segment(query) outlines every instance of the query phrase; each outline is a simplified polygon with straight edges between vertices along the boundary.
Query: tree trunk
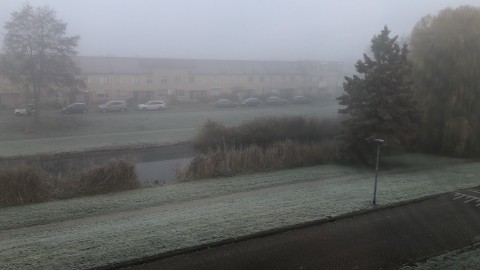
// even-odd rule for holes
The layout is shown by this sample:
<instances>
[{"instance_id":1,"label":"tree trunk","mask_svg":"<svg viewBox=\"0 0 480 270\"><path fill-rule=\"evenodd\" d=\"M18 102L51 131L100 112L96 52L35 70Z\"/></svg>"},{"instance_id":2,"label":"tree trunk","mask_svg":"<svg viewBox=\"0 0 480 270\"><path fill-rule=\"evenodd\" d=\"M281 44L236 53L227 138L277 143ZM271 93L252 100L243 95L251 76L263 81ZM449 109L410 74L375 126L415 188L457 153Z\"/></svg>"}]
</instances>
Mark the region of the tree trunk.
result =
<instances>
[{"instance_id":1,"label":"tree trunk","mask_svg":"<svg viewBox=\"0 0 480 270\"><path fill-rule=\"evenodd\" d=\"M40 88L39 86L35 86L34 89L34 106L35 110L34 117L34 123L37 124L40 122L40 118L39 117L40 113L39 104L40 92Z\"/></svg>"}]
</instances>

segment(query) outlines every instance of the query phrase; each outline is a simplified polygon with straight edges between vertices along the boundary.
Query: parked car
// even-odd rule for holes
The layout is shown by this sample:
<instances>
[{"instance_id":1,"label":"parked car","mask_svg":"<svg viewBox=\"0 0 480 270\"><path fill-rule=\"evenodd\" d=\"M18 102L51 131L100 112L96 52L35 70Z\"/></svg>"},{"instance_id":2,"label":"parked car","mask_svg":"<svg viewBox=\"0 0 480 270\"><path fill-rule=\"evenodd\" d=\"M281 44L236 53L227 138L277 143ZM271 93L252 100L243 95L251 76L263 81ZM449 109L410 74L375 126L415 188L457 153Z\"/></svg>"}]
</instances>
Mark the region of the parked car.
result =
<instances>
[{"instance_id":1,"label":"parked car","mask_svg":"<svg viewBox=\"0 0 480 270\"><path fill-rule=\"evenodd\" d=\"M106 103L99 105L98 108L100 112L104 112L121 111L127 111L128 107L125 101L110 101Z\"/></svg>"},{"instance_id":2,"label":"parked car","mask_svg":"<svg viewBox=\"0 0 480 270\"><path fill-rule=\"evenodd\" d=\"M249 98L245 100L244 100L242 104L243 106L252 107L250 106L255 106L255 107L259 105L260 104L260 100L257 98Z\"/></svg>"},{"instance_id":3,"label":"parked car","mask_svg":"<svg viewBox=\"0 0 480 270\"><path fill-rule=\"evenodd\" d=\"M85 113L89 112L88 111L88 108L86 104L84 103L74 103L62 108L61 112L64 114Z\"/></svg>"},{"instance_id":4,"label":"parked car","mask_svg":"<svg viewBox=\"0 0 480 270\"><path fill-rule=\"evenodd\" d=\"M36 110L33 104L23 104L19 106L14 110L15 117L16 116L29 116L35 114Z\"/></svg>"},{"instance_id":5,"label":"parked car","mask_svg":"<svg viewBox=\"0 0 480 270\"><path fill-rule=\"evenodd\" d=\"M235 107L237 104L234 102L228 99L220 99L216 101L215 104L216 107L220 108Z\"/></svg>"},{"instance_id":6,"label":"parked car","mask_svg":"<svg viewBox=\"0 0 480 270\"><path fill-rule=\"evenodd\" d=\"M292 103L295 104L307 104L311 103L311 100L308 98L304 96L295 96L293 97L292 98Z\"/></svg>"},{"instance_id":7,"label":"parked car","mask_svg":"<svg viewBox=\"0 0 480 270\"><path fill-rule=\"evenodd\" d=\"M273 96L269 97L265 100L265 104L270 105L285 105L289 102L285 99L283 99L277 96Z\"/></svg>"},{"instance_id":8,"label":"parked car","mask_svg":"<svg viewBox=\"0 0 480 270\"><path fill-rule=\"evenodd\" d=\"M142 111L153 110L162 110L166 108L166 104L164 101L160 101L160 100L158 101L148 101L148 102L144 104L140 104L137 106L138 110L144 110Z\"/></svg>"}]
</instances>

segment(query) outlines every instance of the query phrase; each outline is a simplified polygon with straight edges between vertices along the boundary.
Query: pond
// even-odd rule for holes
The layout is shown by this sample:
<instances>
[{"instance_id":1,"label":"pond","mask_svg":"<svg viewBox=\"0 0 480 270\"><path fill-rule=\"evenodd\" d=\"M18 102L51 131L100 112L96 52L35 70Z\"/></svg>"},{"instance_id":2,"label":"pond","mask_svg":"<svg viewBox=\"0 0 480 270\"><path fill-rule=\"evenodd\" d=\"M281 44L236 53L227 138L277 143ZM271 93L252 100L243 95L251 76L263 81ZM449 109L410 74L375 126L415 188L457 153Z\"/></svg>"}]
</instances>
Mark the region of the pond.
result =
<instances>
[{"instance_id":1,"label":"pond","mask_svg":"<svg viewBox=\"0 0 480 270\"><path fill-rule=\"evenodd\" d=\"M137 176L140 182L143 186L147 186L170 183L175 181L175 168L186 165L192 159L193 153L192 147L188 144L181 144L179 145L173 145L134 149L111 151L97 151L78 153L52 157L35 157L12 159L7 159L0 161L0 166L4 167L15 166L23 164L38 166L48 172L56 175L74 170L80 170L90 166L103 164L114 159L123 159L134 163Z\"/></svg>"}]
</instances>

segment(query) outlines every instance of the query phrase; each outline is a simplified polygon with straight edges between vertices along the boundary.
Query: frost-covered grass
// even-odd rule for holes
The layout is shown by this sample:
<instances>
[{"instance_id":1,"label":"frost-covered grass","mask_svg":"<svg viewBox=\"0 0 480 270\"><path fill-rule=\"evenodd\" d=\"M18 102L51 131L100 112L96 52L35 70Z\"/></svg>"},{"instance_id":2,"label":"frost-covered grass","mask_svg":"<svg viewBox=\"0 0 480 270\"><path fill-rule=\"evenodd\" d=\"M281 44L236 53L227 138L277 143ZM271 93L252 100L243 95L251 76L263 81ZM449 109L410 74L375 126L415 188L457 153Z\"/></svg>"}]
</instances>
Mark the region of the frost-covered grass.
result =
<instances>
[{"instance_id":1,"label":"frost-covered grass","mask_svg":"<svg viewBox=\"0 0 480 270\"><path fill-rule=\"evenodd\" d=\"M88 150L103 148L113 148L117 147L154 144L163 145L173 144L190 140L196 128L186 128L184 129L173 129L146 131L128 132L121 132L97 134L59 137L0 141L0 157L5 157L25 155L47 154Z\"/></svg>"},{"instance_id":2,"label":"frost-covered grass","mask_svg":"<svg viewBox=\"0 0 480 270\"><path fill-rule=\"evenodd\" d=\"M418 166L427 167L439 167L451 165L459 163L475 161L459 158L455 158L444 156L438 155L416 154L407 153L405 154L395 155L391 156L381 157L381 160L387 163L388 167L399 168L405 168Z\"/></svg>"},{"instance_id":3,"label":"frost-covered grass","mask_svg":"<svg viewBox=\"0 0 480 270\"><path fill-rule=\"evenodd\" d=\"M335 102L324 103L296 106L241 108L220 110L211 108L194 111L183 111L172 108L161 112L140 112L110 113L104 114L96 112L92 112L85 115L62 115L57 112L50 112L46 111L41 114L42 120L50 128L42 128L28 133L22 132L25 119L8 115L0 116L0 150L0 156L7 156L70 151L76 151L88 148L94 148L143 143L167 144L190 140L196 132L196 128L208 119L228 124L232 124L262 116L303 115L327 116L336 114L338 106Z\"/></svg>"},{"instance_id":4,"label":"frost-covered grass","mask_svg":"<svg viewBox=\"0 0 480 270\"><path fill-rule=\"evenodd\" d=\"M401 270L461 270L480 269L480 244L475 245L450 252L434 257L423 263L419 263L414 266L406 266L401 268Z\"/></svg>"},{"instance_id":5,"label":"frost-covered grass","mask_svg":"<svg viewBox=\"0 0 480 270\"><path fill-rule=\"evenodd\" d=\"M0 269L83 269L156 254L177 249L280 227L342 214L371 207L372 175L359 175L347 177L358 170L329 165L283 171L179 184L112 195L92 197L75 200L4 209L0 211L3 228L0 233ZM472 162L430 169L381 174L379 180L378 203L384 205L425 196L479 185L480 162ZM52 216L47 222L54 221L56 216L63 216L60 222L22 228L35 223L35 219L43 215ZM79 216L69 213L77 209L84 213ZM71 220L83 216L91 217ZM96 213L95 207L99 207L100 211ZM215 189L225 183L224 187Z\"/></svg>"},{"instance_id":6,"label":"frost-covered grass","mask_svg":"<svg viewBox=\"0 0 480 270\"><path fill-rule=\"evenodd\" d=\"M368 169L360 167L352 167L337 165L323 165L321 166L302 168L224 178L220 178L191 182L186 182L156 187L140 189L126 192L78 198L64 201L58 201L5 208L0 208L0 230L16 228L67 220L134 210L150 207L230 194L271 187L318 180L333 180L339 177L352 176L369 173Z\"/></svg>"}]
</instances>

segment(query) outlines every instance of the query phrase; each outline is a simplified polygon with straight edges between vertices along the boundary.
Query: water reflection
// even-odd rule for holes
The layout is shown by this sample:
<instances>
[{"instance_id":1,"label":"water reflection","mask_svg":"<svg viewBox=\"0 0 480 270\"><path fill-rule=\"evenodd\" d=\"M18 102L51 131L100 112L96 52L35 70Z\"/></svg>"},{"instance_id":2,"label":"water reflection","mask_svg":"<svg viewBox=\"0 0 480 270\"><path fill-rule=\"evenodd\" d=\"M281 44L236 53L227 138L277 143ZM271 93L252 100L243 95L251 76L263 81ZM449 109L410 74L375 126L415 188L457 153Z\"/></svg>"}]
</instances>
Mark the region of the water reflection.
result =
<instances>
[{"instance_id":1,"label":"water reflection","mask_svg":"<svg viewBox=\"0 0 480 270\"><path fill-rule=\"evenodd\" d=\"M186 165L191 159L193 155L193 151L190 145L184 144L180 145L163 146L119 151L99 152L88 152L75 154L71 154L54 157L48 156L41 156L24 158L6 159L0 161L0 166L5 167L18 166L22 164L39 167L50 173L57 175L70 172L74 170L80 170L90 166L103 164L113 159L123 159L135 163L135 168L138 178L142 185L146 186L169 183L175 181L175 168Z\"/></svg>"}]
</instances>

